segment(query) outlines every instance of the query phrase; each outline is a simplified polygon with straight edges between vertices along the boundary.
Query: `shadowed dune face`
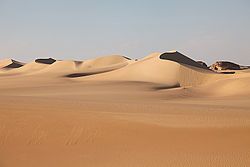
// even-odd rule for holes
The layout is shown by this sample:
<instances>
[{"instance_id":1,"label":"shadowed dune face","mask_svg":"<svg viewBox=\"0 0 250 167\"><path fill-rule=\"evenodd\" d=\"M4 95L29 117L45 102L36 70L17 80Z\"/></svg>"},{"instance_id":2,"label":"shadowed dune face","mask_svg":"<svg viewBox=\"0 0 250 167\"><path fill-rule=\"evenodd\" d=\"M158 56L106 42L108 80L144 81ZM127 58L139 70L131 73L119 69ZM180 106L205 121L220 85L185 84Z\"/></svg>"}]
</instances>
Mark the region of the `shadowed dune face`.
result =
<instances>
[{"instance_id":1,"label":"shadowed dune face","mask_svg":"<svg viewBox=\"0 0 250 167\"><path fill-rule=\"evenodd\" d=\"M196 62L203 66L208 68L207 64L205 62L201 61L198 61Z\"/></svg>"},{"instance_id":2,"label":"shadowed dune face","mask_svg":"<svg viewBox=\"0 0 250 167\"><path fill-rule=\"evenodd\" d=\"M99 73L75 73L71 74L65 75L65 77L72 78L74 78L86 76L97 74Z\"/></svg>"},{"instance_id":3,"label":"shadowed dune face","mask_svg":"<svg viewBox=\"0 0 250 167\"><path fill-rule=\"evenodd\" d=\"M121 56L124 58L128 60L131 60L131 58L125 56Z\"/></svg>"},{"instance_id":4,"label":"shadowed dune face","mask_svg":"<svg viewBox=\"0 0 250 167\"><path fill-rule=\"evenodd\" d=\"M16 61L12 59L5 59L7 60L2 60L2 62L0 62L0 68L6 69L10 69L22 67L24 64L24 63L17 61Z\"/></svg>"},{"instance_id":5,"label":"shadowed dune face","mask_svg":"<svg viewBox=\"0 0 250 167\"><path fill-rule=\"evenodd\" d=\"M12 60L12 63L2 68L8 69L17 68L18 68L23 66L24 64L14 60Z\"/></svg>"},{"instance_id":6,"label":"shadowed dune face","mask_svg":"<svg viewBox=\"0 0 250 167\"><path fill-rule=\"evenodd\" d=\"M206 66L200 64L186 56L176 51L174 52L167 52L160 55L160 59L173 61L178 63L185 64L191 66L197 67L200 68L209 70L208 69Z\"/></svg>"},{"instance_id":7,"label":"shadowed dune face","mask_svg":"<svg viewBox=\"0 0 250 167\"><path fill-rule=\"evenodd\" d=\"M47 58L49 59L36 59L35 61L36 63L47 64L54 64L52 63L56 62L56 60L51 58Z\"/></svg>"},{"instance_id":8,"label":"shadowed dune face","mask_svg":"<svg viewBox=\"0 0 250 167\"><path fill-rule=\"evenodd\" d=\"M98 74L104 73L107 72L112 71L112 69L110 70L103 70L99 71L87 72L83 73L85 72L79 73L74 73L65 75L65 77L71 78L75 78L87 76Z\"/></svg>"}]
</instances>

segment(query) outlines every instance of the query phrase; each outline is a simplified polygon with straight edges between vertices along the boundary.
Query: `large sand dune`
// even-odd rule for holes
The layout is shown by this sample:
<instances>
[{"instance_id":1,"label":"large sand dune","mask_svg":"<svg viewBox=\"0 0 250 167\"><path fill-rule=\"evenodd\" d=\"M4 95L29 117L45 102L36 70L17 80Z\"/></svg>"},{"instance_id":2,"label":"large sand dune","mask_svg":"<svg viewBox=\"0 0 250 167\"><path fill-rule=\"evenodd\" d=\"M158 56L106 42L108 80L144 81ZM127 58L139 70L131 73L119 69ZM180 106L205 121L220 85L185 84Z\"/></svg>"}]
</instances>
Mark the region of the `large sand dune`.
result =
<instances>
[{"instance_id":1,"label":"large sand dune","mask_svg":"<svg viewBox=\"0 0 250 167\"><path fill-rule=\"evenodd\" d=\"M49 67L49 64L43 63L39 63L35 61L34 61L32 62L31 62L17 68L13 68L12 70L4 71L2 71L2 74L6 76L11 75L21 75L33 73L47 67L48 65Z\"/></svg>"},{"instance_id":2,"label":"large sand dune","mask_svg":"<svg viewBox=\"0 0 250 167\"><path fill-rule=\"evenodd\" d=\"M220 76L216 73L202 66L193 60L183 55L178 52L168 52L163 54L157 53L153 53L155 54L150 55L143 59L132 63L123 68L111 72L93 76L79 78L79 80L91 80L114 81L128 81L145 82L161 84L166 87L191 86L199 85L205 83L216 80L218 78L224 77Z\"/></svg>"},{"instance_id":3,"label":"large sand dune","mask_svg":"<svg viewBox=\"0 0 250 167\"><path fill-rule=\"evenodd\" d=\"M69 60L39 59L19 67L6 70L2 69L14 61L8 60L0 61L0 167L30 167L59 166L63 167L74 166L106 167L127 166L161 167L165 166L188 167L204 166L211 167L231 166L245 167L250 166L250 100L250 73L248 69L236 71L224 71L231 73L227 74L214 72L197 63L193 60L178 52L168 52L164 53L155 53L136 61L119 55L105 56L96 59L79 61Z\"/></svg>"},{"instance_id":4,"label":"large sand dune","mask_svg":"<svg viewBox=\"0 0 250 167\"><path fill-rule=\"evenodd\" d=\"M131 61L130 59L123 56L117 55L112 55L108 56L105 56L94 59L84 61L78 68L79 68L78 73L70 74L66 76L70 77L77 77L90 75L102 73L112 71L123 67L129 64Z\"/></svg>"},{"instance_id":5,"label":"large sand dune","mask_svg":"<svg viewBox=\"0 0 250 167\"><path fill-rule=\"evenodd\" d=\"M113 55L109 56L105 56L94 59L82 61L66 60L59 60L55 61L45 68L36 72L32 74L36 75L40 74L39 75L43 74L49 76L58 76L62 77L63 76L71 78L89 75L97 74L106 72L118 69L123 67L129 64L129 59L125 57L117 55Z\"/></svg>"},{"instance_id":6,"label":"large sand dune","mask_svg":"<svg viewBox=\"0 0 250 167\"><path fill-rule=\"evenodd\" d=\"M38 72L34 73L36 74L34 75L39 74L51 75L55 74L60 75L64 75L69 73L73 73L78 71L78 67L82 62L75 61L71 60L59 60L57 61L43 69L38 71Z\"/></svg>"},{"instance_id":7,"label":"large sand dune","mask_svg":"<svg viewBox=\"0 0 250 167\"><path fill-rule=\"evenodd\" d=\"M100 74L95 76L91 76L82 78L79 78L79 80L92 80L113 81L127 81L146 82L151 82L155 83L164 84L170 87L174 87L178 86L177 75L179 68L180 65L178 63L170 61L166 62L159 59L159 55L155 54L157 55L149 56L148 58L140 60L130 64L123 68L107 73Z\"/></svg>"}]
</instances>

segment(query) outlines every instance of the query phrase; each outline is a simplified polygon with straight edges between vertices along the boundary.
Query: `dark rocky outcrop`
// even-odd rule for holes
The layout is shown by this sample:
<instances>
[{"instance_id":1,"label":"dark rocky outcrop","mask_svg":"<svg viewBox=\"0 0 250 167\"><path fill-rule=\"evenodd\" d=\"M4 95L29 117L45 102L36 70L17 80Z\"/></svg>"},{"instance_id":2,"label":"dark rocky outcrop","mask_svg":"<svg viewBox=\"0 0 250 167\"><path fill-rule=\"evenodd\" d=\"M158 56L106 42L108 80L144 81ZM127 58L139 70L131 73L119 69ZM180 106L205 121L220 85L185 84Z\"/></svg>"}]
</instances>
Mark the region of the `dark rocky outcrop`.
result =
<instances>
[{"instance_id":1,"label":"dark rocky outcrop","mask_svg":"<svg viewBox=\"0 0 250 167\"><path fill-rule=\"evenodd\" d=\"M217 61L217 62L213 64L209 67L210 69L215 71L228 70L241 70L241 66L237 64L231 62L225 61Z\"/></svg>"}]
</instances>

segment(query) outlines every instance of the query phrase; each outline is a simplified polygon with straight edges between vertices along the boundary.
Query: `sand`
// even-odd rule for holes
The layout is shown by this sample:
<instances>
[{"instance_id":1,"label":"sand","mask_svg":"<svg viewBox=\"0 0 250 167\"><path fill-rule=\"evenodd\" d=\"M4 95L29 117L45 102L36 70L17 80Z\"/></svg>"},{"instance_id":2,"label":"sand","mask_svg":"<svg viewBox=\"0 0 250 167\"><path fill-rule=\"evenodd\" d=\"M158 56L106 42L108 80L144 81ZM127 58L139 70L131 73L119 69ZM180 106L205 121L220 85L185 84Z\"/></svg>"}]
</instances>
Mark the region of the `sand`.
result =
<instances>
[{"instance_id":1,"label":"sand","mask_svg":"<svg viewBox=\"0 0 250 167\"><path fill-rule=\"evenodd\" d=\"M3 70L10 70L10 69L22 67L24 64L24 63L17 61L16 61L12 59L2 59L4 60L0 60L0 69Z\"/></svg>"},{"instance_id":2,"label":"sand","mask_svg":"<svg viewBox=\"0 0 250 167\"><path fill-rule=\"evenodd\" d=\"M160 59L161 53L156 53L137 61L130 60L122 56L107 56L91 60L76 61L72 60L58 60L51 64L43 64L34 62L28 63L24 66L6 71L0 70L0 166L7 167L50 167L59 166L63 167L74 166L106 167L129 166L160 167L160 166L195 167L206 166L210 167L233 166L245 167L250 166L250 86L250 70L237 71L233 74L219 74L203 68L198 67L176 52L170 52L180 56L178 60ZM80 73L84 75L68 75Z\"/></svg>"}]
</instances>

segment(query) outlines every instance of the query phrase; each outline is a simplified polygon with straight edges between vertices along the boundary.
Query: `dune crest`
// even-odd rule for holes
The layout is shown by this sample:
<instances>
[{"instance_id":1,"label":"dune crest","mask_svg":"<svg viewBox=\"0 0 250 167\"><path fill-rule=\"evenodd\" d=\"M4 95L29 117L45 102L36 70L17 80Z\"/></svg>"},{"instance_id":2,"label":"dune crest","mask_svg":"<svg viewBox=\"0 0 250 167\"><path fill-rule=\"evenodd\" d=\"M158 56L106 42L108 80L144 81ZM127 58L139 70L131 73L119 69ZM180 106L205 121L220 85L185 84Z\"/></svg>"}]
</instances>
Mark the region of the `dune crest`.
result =
<instances>
[{"instance_id":1,"label":"dune crest","mask_svg":"<svg viewBox=\"0 0 250 167\"><path fill-rule=\"evenodd\" d=\"M93 59L87 60L82 63L79 67L81 70L90 69L92 69L103 68L111 66L118 65L122 63L127 63L130 59L126 57L118 55L111 55L109 56L104 56Z\"/></svg>"},{"instance_id":2,"label":"dune crest","mask_svg":"<svg viewBox=\"0 0 250 167\"><path fill-rule=\"evenodd\" d=\"M58 60L53 63L48 65L47 67L40 70L33 74L44 74L48 75L52 74L63 75L65 74L77 72L79 67L82 63L83 62L77 61L78 62L71 60ZM53 77L52 75L51 77Z\"/></svg>"},{"instance_id":3,"label":"dune crest","mask_svg":"<svg viewBox=\"0 0 250 167\"><path fill-rule=\"evenodd\" d=\"M5 71L1 71L1 75L7 76L10 75L42 75L42 78L50 78L61 77L82 81L88 80L89 81L120 81L143 82L161 84L164 88L183 87L193 87L205 84L209 84L220 80L232 78L235 73L247 73L245 69L240 72L236 71L228 71L219 73L209 69L203 61L196 61L174 50L163 53L153 53L139 60L132 60L126 57L118 55L112 55L104 56L93 59L83 61L65 60L57 60L50 58L37 59L34 61L23 65L22 63L12 60L3 60L0 65L9 68L13 66L12 70ZM16 68L12 64L20 64L20 67ZM229 75L224 75L225 73Z\"/></svg>"},{"instance_id":4,"label":"dune crest","mask_svg":"<svg viewBox=\"0 0 250 167\"><path fill-rule=\"evenodd\" d=\"M124 67L129 64L132 60L126 57L118 55L112 55L108 56L104 56L89 60L84 61L80 64L77 67L77 69L75 73L70 73L64 76L71 78L87 76L97 74L103 73L119 69L120 68Z\"/></svg>"},{"instance_id":5,"label":"dune crest","mask_svg":"<svg viewBox=\"0 0 250 167\"><path fill-rule=\"evenodd\" d=\"M209 69L208 68L204 66L199 63L198 63L190 58L176 51L169 51L171 52L167 52L160 55L160 59L172 61L182 64L192 66L199 68L205 69Z\"/></svg>"},{"instance_id":6,"label":"dune crest","mask_svg":"<svg viewBox=\"0 0 250 167\"><path fill-rule=\"evenodd\" d=\"M54 64L52 63L56 62L56 60L52 58L47 58L43 59L36 59L35 61L36 63L47 64Z\"/></svg>"},{"instance_id":7,"label":"dune crest","mask_svg":"<svg viewBox=\"0 0 250 167\"><path fill-rule=\"evenodd\" d=\"M5 60L0 60L0 68L9 69L18 68L23 66L24 64L24 63L11 59L3 59Z\"/></svg>"},{"instance_id":8,"label":"dune crest","mask_svg":"<svg viewBox=\"0 0 250 167\"><path fill-rule=\"evenodd\" d=\"M213 79L217 78L217 74L213 72L206 67L187 57L176 51L168 52L162 54L160 53L154 53L140 60L134 62L122 68L107 73L81 78L78 80L92 80L125 81L131 81L155 83L164 85L169 88L173 87L182 86L184 87L189 86L194 86L206 83Z\"/></svg>"},{"instance_id":9,"label":"dune crest","mask_svg":"<svg viewBox=\"0 0 250 167\"><path fill-rule=\"evenodd\" d=\"M39 63L38 63L34 61L26 64L25 64L22 66L18 68L14 68L11 70L5 71L1 74L5 76L11 75L9 76L16 75L24 75L34 73L49 66L49 64Z\"/></svg>"},{"instance_id":10,"label":"dune crest","mask_svg":"<svg viewBox=\"0 0 250 167\"><path fill-rule=\"evenodd\" d=\"M82 79L92 80L123 81L132 81L160 83L165 84L170 87L173 87L178 86L177 77L177 72L179 68L179 64L174 62L166 62L160 61L159 57L158 59L159 54L149 55L146 59L139 60L128 65L124 67L110 72L82 78L78 78L81 80Z\"/></svg>"}]
</instances>

